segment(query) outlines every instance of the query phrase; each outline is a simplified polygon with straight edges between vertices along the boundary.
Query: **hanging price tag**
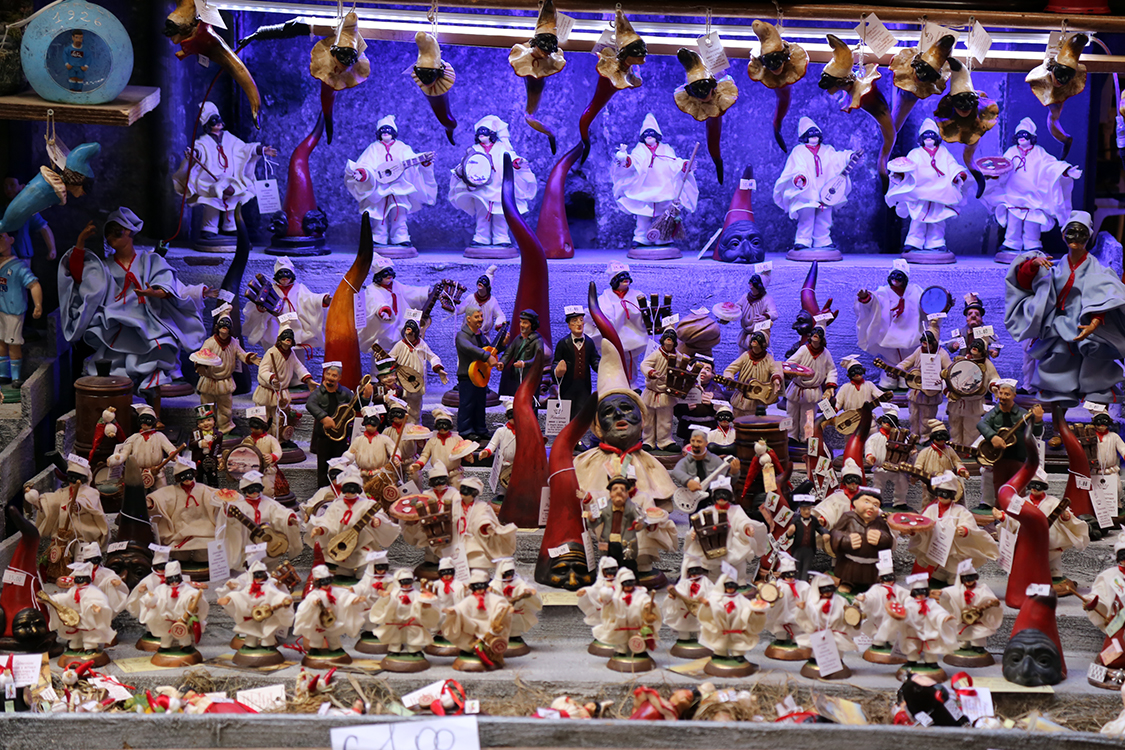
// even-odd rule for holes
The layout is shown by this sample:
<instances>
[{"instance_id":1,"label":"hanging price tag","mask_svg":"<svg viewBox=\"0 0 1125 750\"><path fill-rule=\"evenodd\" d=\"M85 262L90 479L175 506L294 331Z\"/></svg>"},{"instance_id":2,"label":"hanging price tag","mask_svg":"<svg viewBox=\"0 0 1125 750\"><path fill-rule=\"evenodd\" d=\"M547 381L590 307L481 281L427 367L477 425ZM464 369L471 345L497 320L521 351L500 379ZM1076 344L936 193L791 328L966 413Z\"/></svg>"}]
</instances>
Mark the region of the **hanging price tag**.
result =
<instances>
[{"instance_id":1,"label":"hanging price tag","mask_svg":"<svg viewBox=\"0 0 1125 750\"><path fill-rule=\"evenodd\" d=\"M562 13L556 13L556 31L557 43L561 46L568 40L575 23L574 18Z\"/></svg>"},{"instance_id":2,"label":"hanging price tag","mask_svg":"<svg viewBox=\"0 0 1125 750\"><path fill-rule=\"evenodd\" d=\"M217 28L226 29L227 27L219 12L217 7L206 0L195 0L195 4L196 14L200 20Z\"/></svg>"},{"instance_id":3,"label":"hanging price tag","mask_svg":"<svg viewBox=\"0 0 1125 750\"><path fill-rule=\"evenodd\" d=\"M980 63L984 62L992 43L992 39L979 21L975 21L973 26L970 31L966 46L972 57Z\"/></svg>"},{"instance_id":4,"label":"hanging price tag","mask_svg":"<svg viewBox=\"0 0 1125 750\"><path fill-rule=\"evenodd\" d=\"M107 554L116 552L124 550L128 548L128 541L122 542L115 542L108 545L107 550Z\"/></svg>"},{"instance_id":5,"label":"hanging price tag","mask_svg":"<svg viewBox=\"0 0 1125 750\"><path fill-rule=\"evenodd\" d=\"M1118 501L1117 495L1118 491L1118 483L1115 475L1099 475L1091 491L1091 500L1099 527L1104 529L1113 525L1113 518L1117 509Z\"/></svg>"},{"instance_id":6,"label":"hanging price tag","mask_svg":"<svg viewBox=\"0 0 1125 750\"><path fill-rule=\"evenodd\" d=\"M207 548L210 579L211 583L219 583L229 579L230 572L230 568L223 540L208 541Z\"/></svg>"},{"instance_id":7,"label":"hanging price tag","mask_svg":"<svg viewBox=\"0 0 1125 750\"><path fill-rule=\"evenodd\" d=\"M23 586L26 581L27 577L25 573L10 569L4 571L2 578L2 582L5 584L11 584L15 586Z\"/></svg>"},{"instance_id":8,"label":"hanging price tag","mask_svg":"<svg viewBox=\"0 0 1125 750\"><path fill-rule=\"evenodd\" d=\"M740 179L739 190L748 190L752 191L756 189L756 180L752 179L747 179L744 178Z\"/></svg>"},{"instance_id":9,"label":"hanging price tag","mask_svg":"<svg viewBox=\"0 0 1125 750\"><path fill-rule=\"evenodd\" d=\"M546 414L545 435L550 436L558 435L561 431L570 421L571 401L564 399L548 399L546 403Z\"/></svg>"},{"instance_id":10,"label":"hanging price tag","mask_svg":"<svg viewBox=\"0 0 1125 750\"><path fill-rule=\"evenodd\" d=\"M1013 561L1014 548L1016 540L1016 534L1005 528L1001 528L999 536L999 563L1005 572L1010 574Z\"/></svg>"},{"instance_id":11,"label":"hanging price tag","mask_svg":"<svg viewBox=\"0 0 1125 750\"><path fill-rule=\"evenodd\" d=\"M1057 55L1061 47L1063 35L1061 31L1050 31L1048 41L1044 53L1044 61L1048 61L1054 59Z\"/></svg>"},{"instance_id":12,"label":"hanging price tag","mask_svg":"<svg viewBox=\"0 0 1125 750\"><path fill-rule=\"evenodd\" d=\"M595 569L597 564L597 557L592 536L588 529L582 532L582 541L588 569Z\"/></svg>"},{"instance_id":13,"label":"hanging price tag","mask_svg":"<svg viewBox=\"0 0 1125 750\"><path fill-rule=\"evenodd\" d=\"M729 68L730 64L717 31L713 31L700 37L696 40L700 56L708 69L715 75Z\"/></svg>"},{"instance_id":14,"label":"hanging price tag","mask_svg":"<svg viewBox=\"0 0 1125 750\"><path fill-rule=\"evenodd\" d=\"M598 55L604 49L615 49L615 44L614 33L612 29L606 29L600 36L591 50L593 54Z\"/></svg>"},{"instance_id":15,"label":"hanging price tag","mask_svg":"<svg viewBox=\"0 0 1125 750\"><path fill-rule=\"evenodd\" d=\"M941 39L946 36L954 36L954 44L960 35L960 32L948 29L932 22L927 22L923 28L919 45L919 50L925 52L935 45Z\"/></svg>"},{"instance_id":16,"label":"hanging price tag","mask_svg":"<svg viewBox=\"0 0 1125 750\"><path fill-rule=\"evenodd\" d=\"M263 215L269 215L282 210L282 206L280 198L278 185L276 180L268 177L267 179L255 181L255 194L258 200L259 212Z\"/></svg>"},{"instance_id":17,"label":"hanging price tag","mask_svg":"<svg viewBox=\"0 0 1125 750\"><path fill-rule=\"evenodd\" d=\"M1082 475L1075 474L1075 485L1078 490L1090 490L1092 487L1092 482L1090 477Z\"/></svg>"},{"instance_id":18,"label":"hanging price tag","mask_svg":"<svg viewBox=\"0 0 1125 750\"><path fill-rule=\"evenodd\" d=\"M876 15L872 13L866 16L860 25L856 27L856 33L876 56L881 57L886 54L896 45L898 40Z\"/></svg>"},{"instance_id":19,"label":"hanging price tag","mask_svg":"<svg viewBox=\"0 0 1125 750\"><path fill-rule=\"evenodd\" d=\"M813 651L813 657L816 661L821 676L834 674L843 670L843 665L835 638L832 632L828 630L820 630L810 634L810 644Z\"/></svg>"},{"instance_id":20,"label":"hanging price tag","mask_svg":"<svg viewBox=\"0 0 1125 750\"><path fill-rule=\"evenodd\" d=\"M541 497L539 509L539 516L538 525L542 527L546 526L549 513L550 487L543 487L541 491Z\"/></svg>"},{"instance_id":21,"label":"hanging price tag","mask_svg":"<svg viewBox=\"0 0 1125 750\"><path fill-rule=\"evenodd\" d=\"M829 399L825 398L818 402L818 407L827 420L835 417L837 413L833 407Z\"/></svg>"},{"instance_id":22,"label":"hanging price tag","mask_svg":"<svg viewBox=\"0 0 1125 750\"><path fill-rule=\"evenodd\" d=\"M359 292L354 295L353 302L353 313L355 325L358 331L362 331L367 324L366 297L366 291L361 288Z\"/></svg>"},{"instance_id":23,"label":"hanging price tag","mask_svg":"<svg viewBox=\"0 0 1125 750\"><path fill-rule=\"evenodd\" d=\"M952 518L946 518L934 525L926 556L936 567L941 568L945 567L951 548L954 535L956 533Z\"/></svg>"},{"instance_id":24,"label":"hanging price tag","mask_svg":"<svg viewBox=\"0 0 1125 750\"><path fill-rule=\"evenodd\" d=\"M943 387L943 382L941 378L941 363L938 354L920 354L920 371L922 383L922 389L925 391L941 391Z\"/></svg>"}]
</instances>

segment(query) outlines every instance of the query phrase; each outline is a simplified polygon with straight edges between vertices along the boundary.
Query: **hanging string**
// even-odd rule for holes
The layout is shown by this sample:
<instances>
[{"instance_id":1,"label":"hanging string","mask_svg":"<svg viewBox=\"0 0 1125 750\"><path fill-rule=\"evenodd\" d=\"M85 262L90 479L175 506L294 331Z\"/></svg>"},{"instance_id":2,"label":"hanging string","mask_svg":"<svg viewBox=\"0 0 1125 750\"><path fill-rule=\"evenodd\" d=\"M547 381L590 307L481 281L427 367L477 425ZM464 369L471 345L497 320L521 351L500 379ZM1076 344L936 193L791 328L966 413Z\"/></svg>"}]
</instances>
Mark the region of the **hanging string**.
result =
<instances>
[{"instance_id":1,"label":"hanging string","mask_svg":"<svg viewBox=\"0 0 1125 750\"><path fill-rule=\"evenodd\" d=\"M437 18L439 9L437 0L433 0L431 7L427 14L427 17L431 24L431 34L436 42L438 38L438 23Z\"/></svg>"},{"instance_id":2,"label":"hanging string","mask_svg":"<svg viewBox=\"0 0 1125 750\"><path fill-rule=\"evenodd\" d=\"M970 16L968 20L968 28L966 42L967 57L966 62L967 73L971 76L972 70L973 68L974 56L970 48L970 44L973 40L975 25L975 17Z\"/></svg>"},{"instance_id":3,"label":"hanging string","mask_svg":"<svg viewBox=\"0 0 1125 750\"><path fill-rule=\"evenodd\" d=\"M709 7L707 7L705 13L705 36L709 37L711 33L712 25L712 9Z\"/></svg>"},{"instance_id":4,"label":"hanging string","mask_svg":"<svg viewBox=\"0 0 1125 750\"><path fill-rule=\"evenodd\" d=\"M860 41L856 51L856 65L863 70L865 54L864 50L866 46L866 35L867 27L866 14L861 14L860 25Z\"/></svg>"}]
</instances>

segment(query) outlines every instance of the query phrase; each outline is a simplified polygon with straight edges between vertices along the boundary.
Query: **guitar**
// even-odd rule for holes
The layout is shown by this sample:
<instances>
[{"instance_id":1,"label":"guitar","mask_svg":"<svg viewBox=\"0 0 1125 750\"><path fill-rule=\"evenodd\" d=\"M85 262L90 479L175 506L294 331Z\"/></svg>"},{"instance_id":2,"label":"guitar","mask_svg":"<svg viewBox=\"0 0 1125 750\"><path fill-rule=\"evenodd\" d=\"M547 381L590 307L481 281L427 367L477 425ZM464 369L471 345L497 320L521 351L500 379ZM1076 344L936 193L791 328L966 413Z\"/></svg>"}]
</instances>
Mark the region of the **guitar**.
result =
<instances>
[{"instance_id":1,"label":"guitar","mask_svg":"<svg viewBox=\"0 0 1125 750\"><path fill-rule=\"evenodd\" d=\"M739 391L747 399L760 402L768 405L776 402L780 394L780 390L772 380L766 384L756 380L745 382L717 375L713 375L712 380L717 383Z\"/></svg>"},{"instance_id":2,"label":"guitar","mask_svg":"<svg viewBox=\"0 0 1125 750\"><path fill-rule=\"evenodd\" d=\"M177 447L158 464L153 467L142 469L142 485L147 489L154 487L156 483L156 479L161 473L166 465L171 461L183 450L187 447L187 442Z\"/></svg>"},{"instance_id":3,"label":"guitar","mask_svg":"<svg viewBox=\"0 0 1125 750\"><path fill-rule=\"evenodd\" d=\"M355 551L358 545L359 535L371 522L380 508L379 503L374 504L350 527L339 533L331 539L325 552L326 557L341 566Z\"/></svg>"},{"instance_id":4,"label":"guitar","mask_svg":"<svg viewBox=\"0 0 1125 750\"><path fill-rule=\"evenodd\" d=\"M469 376L472 383L479 387L487 387L489 382L492 370L492 366L486 361L476 361L469 364ZM502 348L500 345L506 335L509 325L506 321L501 327L490 345L483 348L488 354L498 355Z\"/></svg>"},{"instance_id":5,"label":"guitar","mask_svg":"<svg viewBox=\"0 0 1125 750\"><path fill-rule=\"evenodd\" d=\"M1047 523L1049 528L1054 525L1054 524L1070 506L1070 496L1064 495L1056 506L1047 517Z\"/></svg>"},{"instance_id":6,"label":"guitar","mask_svg":"<svg viewBox=\"0 0 1125 750\"><path fill-rule=\"evenodd\" d=\"M289 548L289 543L286 536L267 526L257 524L234 505L227 505L226 512L228 516L238 521L248 529L250 540L255 543L266 543L268 556L274 558L279 557L287 552Z\"/></svg>"},{"instance_id":7,"label":"guitar","mask_svg":"<svg viewBox=\"0 0 1125 750\"><path fill-rule=\"evenodd\" d=\"M863 150L856 150L851 156L847 164L840 174L828 181L821 189L819 196L820 203L828 207L836 206L844 201L848 181L847 176L863 156Z\"/></svg>"},{"instance_id":8,"label":"guitar","mask_svg":"<svg viewBox=\"0 0 1125 750\"><path fill-rule=\"evenodd\" d=\"M906 371L890 365L879 358L875 358L873 363L875 367L883 370L894 377L904 379L909 388L916 390L922 390L922 383L920 369L916 370Z\"/></svg>"},{"instance_id":9,"label":"guitar","mask_svg":"<svg viewBox=\"0 0 1125 750\"><path fill-rule=\"evenodd\" d=\"M988 438L978 445L978 462L984 466L993 466L1002 456L1005 450L1014 445L1020 434L1020 430L1031 414L1031 410L1027 410L1022 418L1010 427L1004 428L997 432L997 436L1003 440L1004 448L996 448Z\"/></svg>"},{"instance_id":10,"label":"guitar","mask_svg":"<svg viewBox=\"0 0 1125 750\"><path fill-rule=\"evenodd\" d=\"M412 393L416 393L424 387L424 380L421 373L408 366L399 363L396 368L396 374L400 384L406 392ZM375 355L376 361L392 358L378 343L374 343L372 348Z\"/></svg>"},{"instance_id":11,"label":"guitar","mask_svg":"<svg viewBox=\"0 0 1125 750\"><path fill-rule=\"evenodd\" d=\"M912 476L923 481L926 486L929 487L932 476L911 464L905 463L886 463L881 468L885 471L897 472Z\"/></svg>"},{"instance_id":12,"label":"guitar","mask_svg":"<svg viewBox=\"0 0 1125 750\"><path fill-rule=\"evenodd\" d=\"M355 391L352 399L348 404L339 406L333 416L334 426L330 428L324 428L325 436L334 442L341 442L350 435L352 423L358 411L359 394L371 381L371 375L365 375L359 386Z\"/></svg>"},{"instance_id":13,"label":"guitar","mask_svg":"<svg viewBox=\"0 0 1125 750\"><path fill-rule=\"evenodd\" d=\"M839 434L846 435L853 433L858 426L862 415L861 409L851 409L839 413L832 419L832 423ZM886 403L892 400L894 396L893 392L887 391L876 399L876 402Z\"/></svg>"},{"instance_id":14,"label":"guitar","mask_svg":"<svg viewBox=\"0 0 1125 750\"><path fill-rule=\"evenodd\" d=\"M413 157L399 161L390 161L379 165L373 172L374 180L380 184L388 184L397 181L407 169L421 164L426 161L432 161L434 157L434 152L426 152Z\"/></svg>"},{"instance_id":15,"label":"guitar","mask_svg":"<svg viewBox=\"0 0 1125 750\"><path fill-rule=\"evenodd\" d=\"M690 514L695 512L700 501L708 496L708 489L712 482L721 475L729 471L731 461L733 457L728 456L723 459L724 463L701 481L701 489L697 491L690 490L685 487L677 488L673 496L673 504L680 511Z\"/></svg>"},{"instance_id":16,"label":"guitar","mask_svg":"<svg viewBox=\"0 0 1125 750\"><path fill-rule=\"evenodd\" d=\"M73 628L79 624L80 617L77 611L69 607L57 603L47 595L44 591L41 590L36 592L36 598L53 608L56 612L60 620L68 627Z\"/></svg>"},{"instance_id":17,"label":"guitar","mask_svg":"<svg viewBox=\"0 0 1125 750\"><path fill-rule=\"evenodd\" d=\"M285 609L292 605L292 600L288 598L280 604L272 605L263 603L253 607L251 611L251 616L255 622L263 622L271 617L275 611Z\"/></svg>"}]
</instances>

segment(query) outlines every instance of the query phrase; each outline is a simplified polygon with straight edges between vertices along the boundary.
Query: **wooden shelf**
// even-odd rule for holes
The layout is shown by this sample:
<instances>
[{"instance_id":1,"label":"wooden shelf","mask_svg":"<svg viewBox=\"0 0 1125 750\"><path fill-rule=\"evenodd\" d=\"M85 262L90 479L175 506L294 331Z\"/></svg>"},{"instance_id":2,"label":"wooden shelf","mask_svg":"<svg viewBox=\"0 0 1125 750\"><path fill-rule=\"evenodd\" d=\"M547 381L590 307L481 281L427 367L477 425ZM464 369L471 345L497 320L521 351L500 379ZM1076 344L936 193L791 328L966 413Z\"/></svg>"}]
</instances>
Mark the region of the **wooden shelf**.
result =
<instances>
[{"instance_id":1,"label":"wooden shelf","mask_svg":"<svg viewBox=\"0 0 1125 750\"><path fill-rule=\"evenodd\" d=\"M53 110L55 122L63 122L128 127L155 108L160 103L160 89L155 87L127 86L120 96L112 102L100 105L77 105L47 102L32 91L0 98L0 119L46 121L48 110Z\"/></svg>"}]
</instances>

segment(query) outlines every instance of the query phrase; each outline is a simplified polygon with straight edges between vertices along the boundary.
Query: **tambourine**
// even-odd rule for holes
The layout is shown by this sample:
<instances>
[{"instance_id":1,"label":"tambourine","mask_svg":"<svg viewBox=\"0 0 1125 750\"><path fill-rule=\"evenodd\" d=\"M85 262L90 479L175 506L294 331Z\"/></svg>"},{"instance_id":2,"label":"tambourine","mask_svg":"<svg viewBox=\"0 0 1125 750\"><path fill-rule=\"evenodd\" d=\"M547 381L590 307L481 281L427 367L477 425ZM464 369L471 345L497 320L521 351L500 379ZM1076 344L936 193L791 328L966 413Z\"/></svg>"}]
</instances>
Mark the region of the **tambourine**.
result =
<instances>
[{"instance_id":1,"label":"tambourine","mask_svg":"<svg viewBox=\"0 0 1125 750\"><path fill-rule=\"evenodd\" d=\"M631 653L638 654L647 651L646 639L639 635L631 635L627 642L627 647Z\"/></svg>"},{"instance_id":2,"label":"tambourine","mask_svg":"<svg viewBox=\"0 0 1125 750\"><path fill-rule=\"evenodd\" d=\"M455 172L466 184L471 189L479 188L490 181L492 173L492 163L488 156L471 150L464 158Z\"/></svg>"},{"instance_id":3,"label":"tambourine","mask_svg":"<svg viewBox=\"0 0 1125 750\"><path fill-rule=\"evenodd\" d=\"M174 622L169 629L169 635L173 638L179 640L189 637L191 633L190 629L187 624L181 621Z\"/></svg>"},{"instance_id":4,"label":"tambourine","mask_svg":"<svg viewBox=\"0 0 1125 750\"><path fill-rule=\"evenodd\" d=\"M416 522L421 519L415 507L416 504L420 502L427 505L433 498L423 494L412 494L403 496L394 501L388 511L389 515L398 520L408 522Z\"/></svg>"},{"instance_id":5,"label":"tambourine","mask_svg":"<svg viewBox=\"0 0 1125 750\"><path fill-rule=\"evenodd\" d=\"M844 622L851 628L858 628L862 622L865 616L860 607L854 604L850 604L845 606L843 613Z\"/></svg>"},{"instance_id":6,"label":"tambourine","mask_svg":"<svg viewBox=\"0 0 1125 750\"><path fill-rule=\"evenodd\" d=\"M813 371L808 367L794 363L788 362L783 362L782 367L783 373L786 378L801 377L809 377L813 375Z\"/></svg>"},{"instance_id":7,"label":"tambourine","mask_svg":"<svg viewBox=\"0 0 1125 750\"><path fill-rule=\"evenodd\" d=\"M897 617L905 617L906 613L905 607L900 602L893 600L887 602L887 607L892 614Z\"/></svg>"},{"instance_id":8,"label":"tambourine","mask_svg":"<svg viewBox=\"0 0 1125 750\"><path fill-rule=\"evenodd\" d=\"M935 285L926 288L921 295L919 305L922 312L928 315L945 312L951 301L952 297L947 290L940 286Z\"/></svg>"},{"instance_id":9,"label":"tambourine","mask_svg":"<svg viewBox=\"0 0 1125 750\"><path fill-rule=\"evenodd\" d=\"M1012 161L1001 156L987 156L976 160L973 165L984 175L991 177L998 177L1012 170L1013 166Z\"/></svg>"},{"instance_id":10,"label":"tambourine","mask_svg":"<svg viewBox=\"0 0 1125 750\"><path fill-rule=\"evenodd\" d=\"M891 529L900 533L927 531L933 528L935 524L934 520L921 514L909 512L898 512L889 515L886 520L888 525Z\"/></svg>"},{"instance_id":11,"label":"tambourine","mask_svg":"<svg viewBox=\"0 0 1125 750\"><path fill-rule=\"evenodd\" d=\"M985 377L985 368L981 363L965 358L959 358L943 373L950 390L960 397L969 397L983 394L986 388Z\"/></svg>"},{"instance_id":12,"label":"tambourine","mask_svg":"<svg viewBox=\"0 0 1125 750\"><path fill-rule=\"evenodd\" d=\"M775 583L769 582L765 582L758 586L758 590L757 597L768 603L772 604L779 600L781 596L781 591Z\"/></svg>"}]
</instances>

